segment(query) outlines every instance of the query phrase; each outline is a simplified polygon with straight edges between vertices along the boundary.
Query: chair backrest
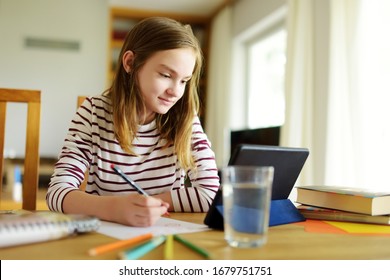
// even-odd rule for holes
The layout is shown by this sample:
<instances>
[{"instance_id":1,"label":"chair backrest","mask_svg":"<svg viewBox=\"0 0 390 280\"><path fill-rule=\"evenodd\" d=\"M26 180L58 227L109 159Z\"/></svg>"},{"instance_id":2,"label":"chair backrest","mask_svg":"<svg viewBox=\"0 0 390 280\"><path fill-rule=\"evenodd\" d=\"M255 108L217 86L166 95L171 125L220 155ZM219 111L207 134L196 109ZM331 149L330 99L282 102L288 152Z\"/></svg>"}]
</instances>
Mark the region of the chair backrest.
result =
<instances>
[{"instance_id":1,"label":"chair backrest","mask_svg":"<svg viewBox=\"0 0 390 280\"><path fill-rule=\"evenodd\" d=\"M80 107L83 102L86 98L88 96L78 96L77 99L77 108Z\"/></svg>"},{"instance_id":2,"label":"chair backrest","mask_svg":"<svg viewBox=\"0 0 390 280\"><path fill-rule=\"evenodd\" d=\"M40 129L41 94L41 91L37 90L12 89L0 88L0 171L1 179L3 174L4 158L5 127L6 123L6 113L7 103L27 103L27 122L25 154L24 164L22 200L22 208L28 210L36 210L38 184L39 162L39 151ZM1 204L2 181L0 179L0 202Z\"/></svg>"}]
</instances>

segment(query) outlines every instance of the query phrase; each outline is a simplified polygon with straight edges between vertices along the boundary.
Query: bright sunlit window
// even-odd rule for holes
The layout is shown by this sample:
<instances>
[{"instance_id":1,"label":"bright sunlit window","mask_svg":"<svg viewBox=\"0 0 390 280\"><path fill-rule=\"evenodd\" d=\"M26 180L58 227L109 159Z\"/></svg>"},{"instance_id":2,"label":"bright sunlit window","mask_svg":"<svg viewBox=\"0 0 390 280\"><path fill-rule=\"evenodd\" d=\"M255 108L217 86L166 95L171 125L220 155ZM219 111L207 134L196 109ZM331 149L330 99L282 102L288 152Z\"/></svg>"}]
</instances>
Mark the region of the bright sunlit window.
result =
<instances>
[{"instance_id":1,"label":"bright sunlit window","mask_svg":"<svg viewBox=\"0 0 390 280\"><path fill-rule=\"evenodd\" d=\"M247 119L249 128L258 128L274 126L281 126L284 122L285 99L284 94L284 85L286 54L286 32L285 28L280 27L264 36L260 36L260 38L249 43L247 51L248 65L248 102Z\"/></svg>"}]
</instances>

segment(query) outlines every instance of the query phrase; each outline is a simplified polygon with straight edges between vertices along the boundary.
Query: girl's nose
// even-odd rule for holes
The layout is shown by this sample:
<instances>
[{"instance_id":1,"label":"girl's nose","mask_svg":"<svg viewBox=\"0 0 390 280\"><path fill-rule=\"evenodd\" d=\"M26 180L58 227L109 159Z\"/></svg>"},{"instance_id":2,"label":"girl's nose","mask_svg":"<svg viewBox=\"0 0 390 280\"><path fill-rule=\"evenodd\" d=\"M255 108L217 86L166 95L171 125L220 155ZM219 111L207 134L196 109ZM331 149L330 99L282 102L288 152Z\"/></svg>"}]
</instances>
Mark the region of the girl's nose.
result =
<instances>
[{"instance_id":1,"label":"girl's nose","mask_svg":"<svg viewBox=\"0 0 390 280\"><path fill-rule=\"evenodd\" d=\"M182 83L176 82L178 83L172 83L170 87L167 89L167 93L170 95L177 96L181 95L181 94L184 89L181 84Z\"/></svg>"}]
</instances>

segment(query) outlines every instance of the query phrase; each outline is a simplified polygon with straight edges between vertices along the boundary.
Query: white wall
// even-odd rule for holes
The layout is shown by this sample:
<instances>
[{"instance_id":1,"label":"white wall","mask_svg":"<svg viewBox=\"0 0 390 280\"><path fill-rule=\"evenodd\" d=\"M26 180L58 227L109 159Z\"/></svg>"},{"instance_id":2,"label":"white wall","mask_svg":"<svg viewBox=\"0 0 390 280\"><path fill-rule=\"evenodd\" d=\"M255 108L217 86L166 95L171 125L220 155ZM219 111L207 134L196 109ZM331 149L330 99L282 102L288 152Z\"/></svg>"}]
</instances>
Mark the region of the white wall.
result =
<instances>
[{"instance_id":1,"label":"white wall","mask_svg":"<svg viewBox=\"0 0 390 280\"><path fill-rule=\"evenodd\" d=\"M106 70L108 38L108 5L106 0L0 0L0 87L35 89L41 90L41 131L40 152L41 156L56 157L62 145L69 123L75 112L78 95L93 95L101 93L106 85ZM7 124L6 153L15 152L17 156L24 156L25 118L25 107L20 105L10 106L7 115ZM80 47L78 51L38 48L26 48L24 42L26 37L80 42Z\"/></svg>"},{"instance_id":2,"label":"white wall","mask_svg":"<svg viewBox=\"0 0 390 280\"><path fill-rule=\"evenodd\" d=\"M277 10L281 7L286 4L287 0L242 0L238 1L233 10L233 25L232 30L233 36L239 36L242 32L247 32L260 21L265 18Z\"/></svg>"}]
</instances>

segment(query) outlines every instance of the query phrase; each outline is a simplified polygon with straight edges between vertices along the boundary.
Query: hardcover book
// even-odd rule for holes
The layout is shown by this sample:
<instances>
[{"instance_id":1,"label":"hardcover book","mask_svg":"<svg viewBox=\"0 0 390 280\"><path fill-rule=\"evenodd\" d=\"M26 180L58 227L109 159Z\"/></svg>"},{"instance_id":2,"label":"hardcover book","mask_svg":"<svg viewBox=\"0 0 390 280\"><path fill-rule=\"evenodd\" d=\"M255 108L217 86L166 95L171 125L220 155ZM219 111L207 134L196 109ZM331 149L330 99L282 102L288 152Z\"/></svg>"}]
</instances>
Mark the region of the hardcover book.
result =
<instances>
[{"instance_id":1,"label":"hardcover book","mask_svg":"<svg viewBox=\"0 0 390 280\"><path fill-rule=\"evenodd\" d=\"M346 187L336 186L297 186L297 198L296 202L301 204L339 210L352 212L371 215L386 215L390 214L390 192L388 191Z\"/></svg>"},{"instance_id":2,"label":"hardcover book","mask_svg":"<svg viewBox=\"0 0 390 280\"><path fill-rule=\"evenodd\" d=\"M1 211L0 212L0 248L26 244L46 241L63 238L71 235L95 231L100 227L100 220L95 217L85 215L69 214L64 214L56 212L46 211L38 211L34 212L23 210Z\"/></svg>"},{"instance_id":3,"label":"hardcover book","mask_svg":"<svg viewBox=\"0 0 390 280\"><path fill-rule=\"evenodd\" d=\"M331 209L317 207L304 205L299 205L297 208L302 215L307 219L338 221L362 223L389 225L390 225L390 215L381 215L375 216L364 214L350 212Z\"/></svg>"}]
</instances>

